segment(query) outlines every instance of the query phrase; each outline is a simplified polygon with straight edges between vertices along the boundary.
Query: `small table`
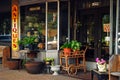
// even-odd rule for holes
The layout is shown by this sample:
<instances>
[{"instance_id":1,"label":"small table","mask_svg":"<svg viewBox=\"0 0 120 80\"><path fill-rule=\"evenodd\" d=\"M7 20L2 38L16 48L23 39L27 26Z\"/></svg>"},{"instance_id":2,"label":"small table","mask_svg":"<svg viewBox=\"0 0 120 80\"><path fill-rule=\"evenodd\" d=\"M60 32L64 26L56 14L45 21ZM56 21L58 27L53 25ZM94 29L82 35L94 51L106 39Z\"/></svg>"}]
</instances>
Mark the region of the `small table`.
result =
<instances>
[{"instance_id":1,"label":"small table","mask_svg":"<svg viewBox=\"0 0 120 80\"><path fill-rule=\"evenodd\" d=\"M97 75L98 80L108 80L109 79L108 72L99 72L98 70L94 69L95 70L91 70L91 80L95 80L93 78L95 73L96 76Z\"/></svg>"},{"instance_id":2,"label":"small table","mask_svg":"<svg viewBox=\"0 0 120 80\"><path fill-rule=\"evenodd\" d=\"M46 70L46 71L48 74L51 73L51 66L50 68L51 65L46 64L46 68L45 66Z\"/></svg>"}]
</instances>

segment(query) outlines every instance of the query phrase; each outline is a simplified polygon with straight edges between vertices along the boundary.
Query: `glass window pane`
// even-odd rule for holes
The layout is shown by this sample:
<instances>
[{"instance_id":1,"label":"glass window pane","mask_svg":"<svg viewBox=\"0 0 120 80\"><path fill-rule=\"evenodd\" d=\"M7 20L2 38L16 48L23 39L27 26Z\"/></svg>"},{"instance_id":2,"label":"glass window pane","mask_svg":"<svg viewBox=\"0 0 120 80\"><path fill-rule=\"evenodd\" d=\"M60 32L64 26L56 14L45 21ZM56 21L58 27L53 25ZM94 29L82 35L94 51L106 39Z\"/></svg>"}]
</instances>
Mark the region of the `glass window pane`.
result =
<instances>
[{"instance_id":1,"label":"glass window pane","mask_svg":"<svg viewBox=\"0 0 120 80\"><path fill-rule=\"evenodd\" d=\"M47 48L48 50L52 50L57 49L57 2L52 2L48 3L48 15L47 13L48 19L47 18L48 22L47 25L48 23L47 32Z\"/></svg>"},{"instance_id":2,"label":"glass window pane","mask_svg":"<svg viewBox=\"0 0 120 80\"><path fill-rule=\"evenodd\" d=\"M21 37L30 36L36 36L37 38L35 41L36 44L34 48L37 49L38 47L41 49L45 49L45 46L41 47L41 45L45 45L45 3L39 3L41 4L36 4L32 5L24 6L21 7ZM40 43L43 43L39 46L37 45Z\"/></svg>"}]
</instances>

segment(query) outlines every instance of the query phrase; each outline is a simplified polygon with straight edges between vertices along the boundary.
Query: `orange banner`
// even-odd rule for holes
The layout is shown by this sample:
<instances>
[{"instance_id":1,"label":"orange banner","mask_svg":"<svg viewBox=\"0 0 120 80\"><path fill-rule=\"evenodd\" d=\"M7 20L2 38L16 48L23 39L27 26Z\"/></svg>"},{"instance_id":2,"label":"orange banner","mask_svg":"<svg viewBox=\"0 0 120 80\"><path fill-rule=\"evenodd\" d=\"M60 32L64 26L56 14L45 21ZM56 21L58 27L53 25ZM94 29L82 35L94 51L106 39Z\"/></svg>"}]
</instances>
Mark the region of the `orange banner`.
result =
<instances>
[{"instance_id":1,"label":"orange banner","mask_svg":"<svg viewBox=\"0 0 120 80\"><path fill-rule=\"evenodd\" d=\"M18 40L18 6L15 4L13 4L12 7L12 50L14 50L14 51L18 50L18 42L17 44Z\"/></svg>"}]
</instances>

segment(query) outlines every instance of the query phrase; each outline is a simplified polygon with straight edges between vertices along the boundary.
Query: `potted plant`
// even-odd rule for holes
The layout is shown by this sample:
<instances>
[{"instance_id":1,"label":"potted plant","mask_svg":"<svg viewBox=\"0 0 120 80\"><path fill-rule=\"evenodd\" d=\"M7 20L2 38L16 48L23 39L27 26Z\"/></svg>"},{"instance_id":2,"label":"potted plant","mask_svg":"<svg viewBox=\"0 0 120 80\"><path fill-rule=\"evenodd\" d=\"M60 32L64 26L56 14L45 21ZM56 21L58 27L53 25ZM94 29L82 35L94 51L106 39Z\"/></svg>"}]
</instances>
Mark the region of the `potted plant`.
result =
<instances>
[{"instance_id":1,"label":"potted plant","mask_svg":"<svg viewBox=\"0 0 120 80\"><path fill-rule=\"evenodd\" d=\"M33 49L33 45L35 42L36 37L34 36L27 36L22 39L18 41L19 46L20 45L24 45L25 48Z\"/></svg>"},{"instance_id":2,"label":"potted plant","mask_svg":"<svg viewBox=\"0 0 120 80\"><path fill-rule=\"evenodd\" d=\"M75 40L72 40L71 43L71 48L76 55L80 49L82 45L81 43Z\"/></svg>"},{"instance_id":3,"label":"potted plant","mask_svg":"<svg viewBox=\"0 0 120 80\"><path fill-rule=\"evenodd\" d=\"M54 65L54 58L47 57L43 59L45 63L45 64L50 65Z\"/></svg>"},{"instance_id":4,"label":"potted plant","mask_svg":"<svg viewBox=\"0 0 120 80\"><path fill-rule=\"evenodd\" d=\"M69 54L70 56L71 48L71 42L66 42L59 48L62 49L63 49L64 55L68 56Z\"/></svg>"},{"instance_id":5,"label":"potted plant","mask_svg":"<svg viewBox=\"0 0 120 80\"><path fill-rule=\"evenodd\" d=\"M104 59L100 59L97 57L96 59L98 71L102 72L106 72L107 68L107 65L105 60Z\"/></svg>"},{"instance_id":6,"label":"potted plant","mask_svg":"<svg viewBox=\"0 0 120 80\"><path fill-rule=\"evenodd\" d=\"M77 53L78 49L79 51L82 45L81 43L76 40L72 40L72 41L64 43L60 48L61 49L63 49L64 53L68 55L70 54L71 50L75 53Z\"/></svg>"}]
</instances>

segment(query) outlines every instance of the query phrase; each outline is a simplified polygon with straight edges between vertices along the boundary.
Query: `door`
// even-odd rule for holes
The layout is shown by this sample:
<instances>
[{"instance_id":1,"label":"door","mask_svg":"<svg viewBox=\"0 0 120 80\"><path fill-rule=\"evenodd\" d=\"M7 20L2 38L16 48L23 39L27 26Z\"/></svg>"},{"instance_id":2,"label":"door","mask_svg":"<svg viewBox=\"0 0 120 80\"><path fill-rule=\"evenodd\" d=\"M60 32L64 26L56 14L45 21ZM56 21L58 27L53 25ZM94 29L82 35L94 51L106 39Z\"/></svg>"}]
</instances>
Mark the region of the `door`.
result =
<instances>
[{"instance_id":1,"label":"door","mask_svg":"<svg viewBox=\"0 0 120 80\"><path fill-rule=\"evenodd\" d=\"M95 14L87 14L89 15L84 15L83 20L83 27L82 25L83 29L81 29L85 31L84 32L83 34L87 35L85 36L84 36L83 40L80 41L86 41L81 43L87 43L85 44L89 46L88 50L86 54L86 58L89 60L93 60L93 62L96 56L100 56L101 50L101 28L99 18L99 16ZM82 37L84 35L81 35L81 39Z\"/></svg>"},{"instance_id":2,"label":"door","mask_svg":"<svg viewBox=\"0 0 120 80\"><path fill-rule=\"evenodd\" d=\"M84 44L84 45L88 45L89 47L86 54L86 59L91 61L95 61L96 56L97 57L100 57L105 58L105 55L109 53L109 34L108 30L107 32L104 32L104 24L107 25L108 29L109 27L109 15L107 12L106 14L102 12L102 9L101 8L99 9L96 8L94 9L80 10L79 19L79 23L80 21L81 25L82 26L78 27L77 32L77 40L78 40ZM105 37L106 39L108 41L105 41ZM95 12L100 12L98 13ZM108 22L105 22L106 21Z\"/></svg>"}]
</instances>

